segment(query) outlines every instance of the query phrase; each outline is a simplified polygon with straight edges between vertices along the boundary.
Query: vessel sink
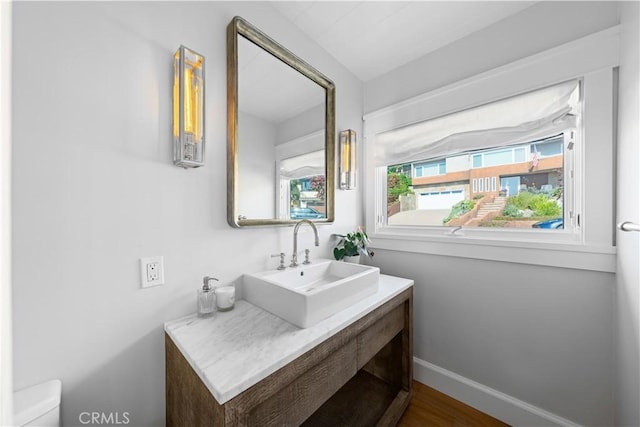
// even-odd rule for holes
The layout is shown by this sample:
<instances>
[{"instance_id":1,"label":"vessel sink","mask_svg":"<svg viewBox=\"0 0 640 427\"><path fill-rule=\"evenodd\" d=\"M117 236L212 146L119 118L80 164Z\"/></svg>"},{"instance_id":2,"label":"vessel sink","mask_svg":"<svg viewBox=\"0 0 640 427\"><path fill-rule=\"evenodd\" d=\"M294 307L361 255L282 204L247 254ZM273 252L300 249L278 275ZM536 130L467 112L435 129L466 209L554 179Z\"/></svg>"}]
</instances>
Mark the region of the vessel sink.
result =
<instances>
[{"instance_id":1,"label":"vessel sink","mask_svg":"<svg viewBox=\"0 0 640 427\"><path fill-rule=\"evenodd\" d=\"M378 289L379 269L375 267L326 259L313 261L313 263L283 270L271 270L243 275L243 294L247 301L301 328L307 328L357 302L365 297L376 293Z\"/></svg>"}]
</instances>

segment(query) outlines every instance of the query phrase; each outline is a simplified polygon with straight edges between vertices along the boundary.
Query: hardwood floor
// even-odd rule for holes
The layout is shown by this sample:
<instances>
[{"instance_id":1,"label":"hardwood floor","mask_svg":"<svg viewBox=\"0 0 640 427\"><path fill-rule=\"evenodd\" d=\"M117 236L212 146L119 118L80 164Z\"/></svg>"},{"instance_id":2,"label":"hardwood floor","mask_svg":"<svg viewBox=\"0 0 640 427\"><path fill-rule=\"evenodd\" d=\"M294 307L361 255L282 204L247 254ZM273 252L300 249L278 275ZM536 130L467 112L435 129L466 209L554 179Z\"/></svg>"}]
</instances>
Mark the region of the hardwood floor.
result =
<instances>
[{"instance_id":1,"label":"hardwood floor","mask_svg":"<svg viewBox=\"0 0 640 427\"><path fill-rule=\"evenodd\" d=\"M413 396L409 405L406 411L398 424L398 427L502 427L509 425L498 420L421 383L414 381Z\"/></svg>"}]
</instances>

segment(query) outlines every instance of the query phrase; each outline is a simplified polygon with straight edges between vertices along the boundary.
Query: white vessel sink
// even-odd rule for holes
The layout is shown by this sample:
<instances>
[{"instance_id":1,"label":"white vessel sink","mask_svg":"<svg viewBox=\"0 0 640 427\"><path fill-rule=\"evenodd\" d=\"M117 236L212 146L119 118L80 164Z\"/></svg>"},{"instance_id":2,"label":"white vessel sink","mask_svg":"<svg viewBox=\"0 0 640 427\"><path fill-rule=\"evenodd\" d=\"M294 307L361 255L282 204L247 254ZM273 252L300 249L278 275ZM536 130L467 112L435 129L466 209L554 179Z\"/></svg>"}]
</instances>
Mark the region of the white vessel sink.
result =
<instances>
[{"instance_id":1,"label":"white vessel sink","mask_svg":"<svg viewBox=\"0 0 640 427\"><path fill-rule=\"evenodd\" d=\"M301 328L306 328L348 307L367 296L374 294L378 291L379 269L375 267L332 260L316 260L309 264L283 270L270 270L252 274L243 274L243 294L247 301Z\"/></svg>"}]
</instances>

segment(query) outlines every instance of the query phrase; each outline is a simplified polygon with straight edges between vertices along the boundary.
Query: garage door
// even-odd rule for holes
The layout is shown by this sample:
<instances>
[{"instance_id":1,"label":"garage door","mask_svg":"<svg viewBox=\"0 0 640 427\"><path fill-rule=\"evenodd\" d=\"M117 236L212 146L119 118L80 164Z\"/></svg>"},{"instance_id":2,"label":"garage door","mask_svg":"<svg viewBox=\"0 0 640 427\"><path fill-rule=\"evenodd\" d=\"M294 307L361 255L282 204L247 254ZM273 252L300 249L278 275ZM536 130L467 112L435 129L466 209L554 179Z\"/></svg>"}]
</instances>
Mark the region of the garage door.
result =
<instances>
[{"instance_id":1,"label":"garage door","mask_svg":"<svg viewBox=\"0 0 640 427\"><path fill-rule=\"evenodd\" d=\"M465 199L464 196L463 190L451 190L453 191L429 192L420 193L418 200L418 209L449 209L453 205Z\"/></svg>"}]
</instances>

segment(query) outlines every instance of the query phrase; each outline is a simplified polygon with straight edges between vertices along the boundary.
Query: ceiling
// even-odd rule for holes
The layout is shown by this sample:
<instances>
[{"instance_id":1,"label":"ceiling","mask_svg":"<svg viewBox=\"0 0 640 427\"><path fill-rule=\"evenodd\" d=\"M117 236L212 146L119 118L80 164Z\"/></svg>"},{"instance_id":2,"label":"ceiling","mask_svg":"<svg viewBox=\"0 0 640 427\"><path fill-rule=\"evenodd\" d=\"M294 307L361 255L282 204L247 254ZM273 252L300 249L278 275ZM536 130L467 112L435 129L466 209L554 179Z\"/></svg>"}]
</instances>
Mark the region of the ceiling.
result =
<instances>
[{"instance_id":1,"label":"ceiling","mask_svg":"<svg viewBox=\"0 0 640 427\"><path fill-rule=\"evenodd\" d=\"M364 82L375 78L409 62L523 10L536 2L530 1L275 1L269 3L303 32L307 34L341 63Z\"/></svg>"}]
</instances>

